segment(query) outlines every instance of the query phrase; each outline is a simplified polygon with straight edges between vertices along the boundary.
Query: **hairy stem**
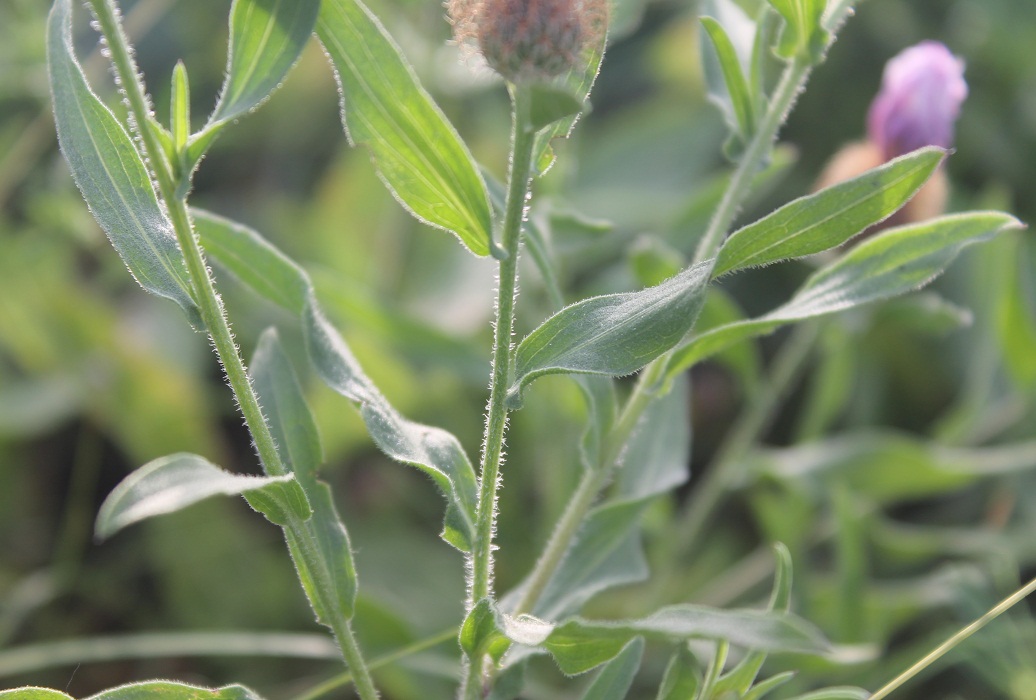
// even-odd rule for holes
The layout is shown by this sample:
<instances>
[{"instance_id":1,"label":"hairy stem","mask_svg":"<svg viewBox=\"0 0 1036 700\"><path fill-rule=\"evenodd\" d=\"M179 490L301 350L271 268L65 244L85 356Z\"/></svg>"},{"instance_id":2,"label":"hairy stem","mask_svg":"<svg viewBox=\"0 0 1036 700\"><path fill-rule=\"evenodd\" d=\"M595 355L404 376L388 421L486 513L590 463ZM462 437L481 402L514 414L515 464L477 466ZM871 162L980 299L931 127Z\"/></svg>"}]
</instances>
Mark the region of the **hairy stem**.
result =
<instances>
[{"instance_id":1,"label":"hairy stem","mask_svg":"<svg viewBox=\"0 0 1036 700\"><path fill-rule=\"evenodd\" d=\"M242 359L191 221L185 198L177 195L177 185L151 123L150 108L125 36L121 27L113 0L88 0L111 52L111 58L130 109L172 224L192 282L194 300L222 367L243 415L265 472L272 475L282 475L288 472L278 453L275 442ZM348 619L337 605L333 582L328 580L318 587L321 600L314 602L316 608L331 611L329 623L337 639L344 659L355 677L357 690L363 700L376 700L377 694ZM316 571L328 570L315 534L307 524L293 518L287 526L289 536L299 543L298 551L307 559L308 569Z\"/></svg>"},{"instance_id":2,"label":"hairy stem","mask_svg":"<svg viewBox=\"0 0 1036 700\"><path fill-rule=\"evenodd\" d=\"M486 419L476 519L475 541L470 556L470 581L466 608L470 611L479 600L492 595L493 562L492 555L496 516L496 505L507 420L506 396L513 359L512 341L515 300L517 292L517 269L520 235L529 192L536 133L528 122L528 95L523 87L511 86L513 108L511 153L508 177L508 188L501 237L502 258L499 265L490 396ZM483 692L483 659L466 659L467 669L461 697L481 699Z\"/></svg>"}]
</instances>

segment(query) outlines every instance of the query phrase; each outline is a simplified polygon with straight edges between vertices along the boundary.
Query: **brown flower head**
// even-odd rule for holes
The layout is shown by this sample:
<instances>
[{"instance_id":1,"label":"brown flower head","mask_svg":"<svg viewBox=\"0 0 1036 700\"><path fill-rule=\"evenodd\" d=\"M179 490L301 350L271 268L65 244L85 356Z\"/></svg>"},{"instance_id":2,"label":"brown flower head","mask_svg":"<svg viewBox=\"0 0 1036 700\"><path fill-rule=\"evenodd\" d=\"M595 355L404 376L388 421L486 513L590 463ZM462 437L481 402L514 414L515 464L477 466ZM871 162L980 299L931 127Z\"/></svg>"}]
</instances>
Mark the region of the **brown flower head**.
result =
<instances>
[{"instance_id":1,"label":"brown flower head","mask_svg":"<svg viewBox=\"0 0 1036 700\"><path fill-rule=\"evenodd\" d=\"M448 9L458 44L483 56L490 67L510 82L516 83L550 79L579 66L585 55L603 36L607 19L607 0L448 0Z\"/></svg>"}]
</instances>

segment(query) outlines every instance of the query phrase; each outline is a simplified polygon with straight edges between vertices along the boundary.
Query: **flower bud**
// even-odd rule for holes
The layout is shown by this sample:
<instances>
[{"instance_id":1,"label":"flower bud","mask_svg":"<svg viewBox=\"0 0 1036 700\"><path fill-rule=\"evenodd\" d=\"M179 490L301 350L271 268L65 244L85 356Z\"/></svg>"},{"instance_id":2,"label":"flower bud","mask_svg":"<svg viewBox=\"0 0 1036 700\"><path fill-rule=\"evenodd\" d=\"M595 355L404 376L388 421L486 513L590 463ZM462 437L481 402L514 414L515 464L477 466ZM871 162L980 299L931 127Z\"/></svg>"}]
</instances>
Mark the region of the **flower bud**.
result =
<instances>
[{"instance_id":1,"label":"flower bud","mask_svg":"<svg viewBox=\"0 0 1036 700\"><path fill-rule=\"evenodd\" d=\"M924 41L903 51L888 62L884 71L881 90L871 105L868 117L868 138L880 149L887 160L928 145L935 145L947 148L953 145L954 125L969 90L963 76L964 64L942 44L934 41Z\"/></svg>"},{"instance_id":2,"label":"flower bud","mask_svg":"<svg viewBox=\"0 0 1036 700\"><path fill-rule=\"evenodd\" d=\"M448 9L454 28L455 39L463 47L474 48L483 56L490 67L510 82L516 83L550 79L580 66L586 52L603 35L607 12L606 0L449 0Z\"/></svg>"}]
</instances>

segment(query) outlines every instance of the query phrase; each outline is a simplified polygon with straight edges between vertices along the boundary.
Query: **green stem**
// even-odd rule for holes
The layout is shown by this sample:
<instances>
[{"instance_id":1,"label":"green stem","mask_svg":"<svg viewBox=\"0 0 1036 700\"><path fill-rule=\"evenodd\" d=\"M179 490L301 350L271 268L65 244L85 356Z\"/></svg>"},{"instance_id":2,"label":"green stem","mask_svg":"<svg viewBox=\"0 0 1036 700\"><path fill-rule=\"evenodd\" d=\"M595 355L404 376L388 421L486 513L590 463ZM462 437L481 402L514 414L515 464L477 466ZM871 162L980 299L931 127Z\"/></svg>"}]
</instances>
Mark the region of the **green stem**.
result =
<instances>
[{"instance_id":1,"label":"green stem","mask_svg":"<svg viewBox=\"0 0 1036 700\"><path fill-rule=\"evenodd\" d=\"M753 177L768 157L780 129L809 77L813 65L801 59L796 59L784 70L771 98L770 106L743 155L710 222L709 226L698 245L693 261L693 265L715 256L722 244L726 235L751 187Z\"/></svg>"},{"instance_id":2,"label":"green stem","mask_svg":"<svg viewBox=\"0 0 1036 700\"><path fill-rule=\"evenodd\" d=\"M413 655L457 639L458 629L454 627L373 659L368 665L371 671L391 664ZM297 696L292 700L314 700L353 682L352 673L346 672L333 677Z\"/></svg>"},{"instance_id":3,"label":"green stem","mask_svg":"<svg viewBox=\"0 0 1036 700\"><path fill-rule=\"evenodd\" d=\"M692 493L678 518L673 537L669 540L672 553L685 552L697 543L705 526L724 496L738 481L742 460L774 417L775 410L793 383L799 376L818 336L820 326L815 322L806 322L795 328L775 359L768 379L759 392L748 404L723 441L698 487Z\"/></svg>"},{"instance_id":4,"label":"green stem","mask_svg":"<svg viewBox=\"0 0 1036 700\"><path fill-rule=\"evenodd\" d=\"M501 237L502 257L500 261L493 349L493 364L481 467L476 523L475 541L469 558L471 574L466 609L471 610L479 600L491 596L493 568L492 553L496 516L496 504L507 419L506 395L511 369L515 298L517 293L517 268L520 234L529 192L536 133L528 123L528 95L523 87L511 86L513 108L512 136L508 186ZM468 659L462 697L481 698L483 689L483 659Z\"/></svg>"},{"instance_id":5,"label":"green stem","mask_svg":"<svg viewBox=\"0 0 1036 700\"><path fill-rule=\"evenodd\" d=\"M653 387L665 365L656 362L644 370L645 380L637 383L620 416L610 431L603 447L600 460L596 468L586 470L528 579L521 597L512 614L532 612L549 582L564 558L582 524L599 494L610 481L613 472L621 460L622 451L632 435L645 409L654 397Z\"/></svg>"},{"instance_id":6,"label":"green stem","mask_svg":"<svg viewBox=\"0 0 1036 700\"><path fill-rule=\"evenodd\" d=\"M1027 584L1004 599L982 616L953 635L918 661L870 696L870 700L881 700L889 695L954 648L959 645L1016 604L1020 602L1036 590L1036 577Z\"/></svg>"},{"instance_id":7,"label":"green stem","mask_svg":"<svg viewBox=\"0 0 1036 700\"><path fill-rule=\"evenodd\" d=\"M156 179L187 266L199 312L252 437L264 471L272 475L282 475L288 472L278 453L275 442L249 378L244 362L234 341L231 329L191 221L185 198L177 195L176 183L150 120L150 107L130 52L128 42L119 23L113 0L88 0L111 52L111 57ZM347 664L356 677L356 686L362 700L376 700L377 694L348 619L341 612L334 593L334 584L329 578L318 588L316 608L331 611L329 623L333 630ZM287 525L288 535L298 542L300 555L306 558L306 568L312 571L328 571L314 533L304 522L293 520Z\"/></svg>"}]
</instances>

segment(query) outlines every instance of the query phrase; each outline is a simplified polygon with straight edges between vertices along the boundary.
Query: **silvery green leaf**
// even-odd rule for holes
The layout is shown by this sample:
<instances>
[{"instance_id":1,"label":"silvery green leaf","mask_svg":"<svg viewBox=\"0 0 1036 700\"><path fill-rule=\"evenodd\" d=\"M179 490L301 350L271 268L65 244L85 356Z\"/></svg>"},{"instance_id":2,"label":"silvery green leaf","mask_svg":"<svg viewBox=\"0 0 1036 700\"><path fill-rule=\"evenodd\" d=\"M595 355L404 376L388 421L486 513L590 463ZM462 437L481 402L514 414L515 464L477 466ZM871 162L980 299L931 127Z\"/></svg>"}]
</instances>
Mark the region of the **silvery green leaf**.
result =
<instances>
[{"instance_id":1,"label":"silvery green leaf","mask_svg":"<svg viewBox=\"0 0 1036 700\"><path fill-rule=\"evenodd\" d=\"M562 671L570 676L583 673L611 660L634 638L640 636L679 644L691 639L725 640L731 644L749 649L812 654L822 654L829 650L830 645L816 628L799 617L785 613L753 610L723 610L694 605L676 605L663 608L644 618L624 621L592 621L574 617L553 627L541 642L530 636L525 642L508 633L514 642L527 644L531 641L551 654Z\"/></svg>"},{"instance_id":2,"label":"silvery green leaf","mask_svg":"<svg viewBox=\"0 0 1036 700\"><path fill-rule=\"evenodd\" d=\"M100 508L95 528L98 538L105 539L126 526L144 519L177 511L215 495L255 495L261 504L272 511L271 519L284 519L290 515L303 520L309 517L310 511L305 495L292 475L268 477L241 475L224 471L198 455L179 453L154 460L134 471L111 492Z\"/></svg>"},{"instance_id":3,"label":"silvery green leaf","mask_svg":"<svg viewBox=\"0 0 1036 700\"><path fill-rule=\"evenodd\" d=\"M518 405L523 387L541 375L557 373L594 374L622 376L635 372L679 343L693 325L702 304L711 269L710 260L683 271L662 284L635 292L592 297L568 306L547 320L525 338L516 349L514 380L508 392L509 403Z\"/></svg>"},{"instance_id":4,"label":"silvery green leaf","mask_svg":"<svg viewBox=\"0 0 1036 700\"><path fill-rule=\"evenodd\" d=\"M280 85L301 54L313 31L320 7L320 0L234 0L230 14L230 32L226 76L217 105L209 123L230 121L252 110L266 100L273 90Z\"/></svg>"},{"instance_id":5,"label":"silvery green leaf","mask_svg":"<svg viewBox=\"0 0 1036 700\"><path fill-rule=\"evenodd\" d=\"M342 117L350 142L367 146L377 172L399 202L419 220L454 233L471 252L482 257L489 253L492 223L489 199L480 172L463 141L418 81L416 75L382 25L359 0L323 0L316 30L334 67L342 98Z\"/></svg>"},{"instance_id":6,"label":"silvery green leaf","mask_svg":"<svg viewBox=\"0 0 1036 700\"><path fill-rule=\"evenodd\" d=\"M97 221L138 283L150 293L173 300L182 307L194 325L201 325L187 269L171 223L160 205L147 170L129 134L91 89L74 54L71 35L72 9L70 0L56 0L49 16L47 46L49 75L59 142L78 187Z\"/></svg>"},{"instance_id":7,"label":"silvery green leaf","mask_svg":"<svg viewBox=\"0 0 1036 700\"><path fill-rule=\"evenodd\" d=\"M255 692L241 685L231 685L216 689L211 689L173 681L155 680L124 685L95 694L83 700L262 700Z\"/></svg>"},{"instance_id":8,"label":"silvery green leaf","mask_svg":"<svg viewBox=\"0 0 1036 700\"><path fill-rule=\"evenodd\" d=\"M769 215L732 233L719 252L713 274L717 276L748 267L756 267L791 258L801 257L837 247L869 227L889 217L907 202L925 183L945 157L945 150L935 147L927 147L902 156L857 177L788 203Z\"/></svg>"},{"instance_id":9,"label":"silvery green leaf","mask_svg":"<svg viewBox=\"0 0 1036 700\"><path fill-rule=\"evenodd\" d=\"M673 353L667 372L671 377L705 358L737 342L768 333L783 325L848 309L875 301L889 298L920 288L942 273L965 246L991 238L1004 229L1021 225L1013 216L997 212L973 212L946 216L922 223L889 230L863 242L838 260L814 273L787 303L760 317L718 327L695 337Z\"/></svg>"}]
</instances>

